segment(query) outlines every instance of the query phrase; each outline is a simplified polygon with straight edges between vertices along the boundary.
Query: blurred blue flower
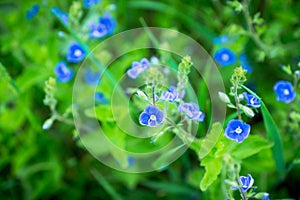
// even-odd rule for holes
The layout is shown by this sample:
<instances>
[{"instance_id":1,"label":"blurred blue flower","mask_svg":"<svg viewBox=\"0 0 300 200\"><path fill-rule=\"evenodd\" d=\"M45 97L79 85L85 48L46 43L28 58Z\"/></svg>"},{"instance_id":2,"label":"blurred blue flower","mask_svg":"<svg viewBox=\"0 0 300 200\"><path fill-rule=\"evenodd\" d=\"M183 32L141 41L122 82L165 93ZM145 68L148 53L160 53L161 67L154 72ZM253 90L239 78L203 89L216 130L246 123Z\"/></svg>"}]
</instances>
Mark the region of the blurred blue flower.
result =
<instances>
[{"instance_id":1,"label":"blurred blue flower","mask_svg":"<svg viewBox=\"0 0 300 200\"><path fill-rule=\"evenodd\" d=\"M255 108L259 108L261 105L259 99L257 99L254 95L250 94L249 94L246 92L244 92L243 95L247 102L247 105L251 106Z\"/></svg>"},{"instance_id":2,"label":"blurred blue flower","mask_svg":"<svg viewBox=\"0 0 300 200\"><path fill-rule=\"evenodd\" d=\"M164 117L164 113L155 106L147 106L145 110L140 114L139 119L140 124L152 127L159 125L163 121Z\"/></svg>"},{"instance_id":3,"label":"blurred blue flower","mask_svg":"<svg viewBox=\"0 0 300 200\"><path fill-rule=\"evenodd\" d=\"M106 30L108 35L112 35L114 31L114 30L116 27L116 22L112 17L110 14L106 13L104 15L99 18L99 23L105 26Z\"/></svg>"},{"instance_id":4,"label":"blurred blue flower","mask_svg":"<svg viewBox=\"0 0 300 200\"><path fill-rule=\"evenodd\" d=\"M67 58L66 58L68 62L76 63L82 61L84 58L86 54L85 51L78 43L75 42L73 43L69 46L67 54Z\"/></svg>"},{"instance_id":5,"label":"blurred blue flower","mask_svg":"<svg viewBox=\"0 0 300 200\"><path fill-rule=\"evenodd\" d=\"M106 36L107 34L107 30L105 26L106 25L100 24L91 24L90 27L90 38L101 38Z\"/></svg>"},{"instance_id":6,"label":"blurred blue flower","mask_svg":"<svg viewBox=\"0 0 300 200\"><path fill-rule=\"evenodd\" d=\"M248 136L250 132L250 125L239 120L233 119L234 120L230 120L225 130L225 136L230 139L232 140L236 140L239 144L240 143L245 140Z\"/></svg>"},{"instance_id":7,"label":"blurred blue flower","mask_svg":"<svg viewBox=\"0 0 300 200\"><path fill-rule=\"evenodd\" d=\"M108 102L108 101L102 92L96 92L95 95L95 102L102 104L107 104Z\"/></svg>"},{"instance_id":8,"label":"blurred blue flower","mask_svg":"<svg viewBox=\"0 0 300 200\"><path fill-rule=\"evenodd\" d=\"M188 118L188 119L193 120L199 121L200 122L204 120L205 116L205 114L199 110L199 106L195 103L191 102L187 103L181 103L178 107L178 111L181 112L185 113Z\"/></svg>"},{"instance_id":9,"label":"blurred blue flower","mask_svg":"<svg viewBox=\"0 0 300 200\"><path fill-rule=\"evenodd\" d=\"M264 195L262 199L263 200L270 200L269 197L269 193L264 193Z\"/></svg>"},{"instance_id":10,"label":"blurred blue flower","mask_svg":"<svg viewBox=\"0 0 300 200\"><path fill-rule=\"evenodd\" d=\"M296 94L291 83L287 81L279 80L281 81L276 82L276 84L274 86L274 91L277 97L276 96L277 101L286 103L290 103L291 102L295 99L296 95Z\"/></svg>"},{"instance_id":11,"label":"blurred blue flower","mask_svg":"<svg viewBox=\"0 0 300 200\"><path fill-rule=\"evenodd\" d=\"M52 6L51 11L65 26L68 26L68 15L69 14L65 13L58 8L57 7L53 7Z\"/></svg>"},{"instance_id":12,"label":"blurred blue flower","mask_svg":"<svg viewBox=\"0 0 300 200\"><path fill-rule=\"evenodd\" d=\"M90 25L90 37L93 38L100 38L104 37L108 35L112 35L116 26L116 22L110 15L106 13L107 14L105 14L99 18L99 21L96 25L95 23Z\"/></svg>"},{"instance_id":13,"label":"blurred blue flower","mask_svg":"<svg viewBox=\"0 0 300 200\"><path fill-rule=\"evenodd\" d=\"M74 71L72 69L68 68L65 62L59 62L55 67L54 71L57 77L57 80L60 82L67 82L72 79L73 75L74 75Z\"/></svg>"},{"instance_id":14,"label":"blurred blue flower","mask_svg":"<svg viewBox=\"0 0 300 200\"><path fill-rule=\"evenodd\" d=\"M230 38L226 35L221 35L221 36L213 38L213 43L219 45L225 44L230 42Z\"/></svg>"},{"instance_id":15,"label":"blurred blue flower","mask_svg":"<svg viewBox=\"0 0 300 200\"><path fill-rule=\"evenodd\" d=\"M177 88L175 86L171 86L168 90L163 92L160 98L161 100L170 101L168 102L173 102L177 99L179 95L178 96Z\"/></svg>"},{"instance_id":16,"label":"blurred blue flower","mask_svg":"<svg viewBox=\"0 0 300 200\"><path fill-rule=\"evenodd\" d=\"M217 50L214 55L214 58L216 62L220 64L220 65L226 67L224 66L228 66L234 64L236 60L236 56L230 49L226 48L220 48L222 49Z\"/></svg>"},{"instance_id":17,"label":"blurred blue flower","mask_svg":"<svg viewBox=\"0 0 300 200\"><path fill-rule=\"evenodd\" d=\"M99 0L84 0L84 2L83 3L85 8L89 8L99 3L101 1Z\"/></svg>"},{"instance_id":18,"label":"blurred blue flower","mask_svg":"<svg viewBox=\"0 0 300 200\"><path fill-rule=\"evenodd\" d=\"M38 4L34 4L28 11L27 9L26 15L26 19L29 20L30 20L38 14L40 7Z\"/></svg>"},{"instance_id":19,"label":"blurred blue flower","mask_svg":"<svg viewBox=\"0 0 300 200\"><path fill-rule=\"evenodd\" d=\"M244 70L247 70L247 73L251 73L253 71L252 67L249 63L247 57L248 56L244 53L242 54L241 54L239 58L240 62L241 65Z\"/></svg>"},{"instance_id":20,"label":"blurred blue flower","mask_svg":"<svg viewBox=\"0 0 300 200\"><path fill-rule=\"evenodd\" d=\"M246 178L246 176L240 176L240 180L242 187L241 185L241 189L244 191L242 192L245 192L250 188L253 186L254 180L250 174L248 174Z\"/></svg>"},{"instance_id":21,"label":"blurred blue flower","mask_svg":"<svg viewBox=\"0 0 300 200\"><path fill-rule=\"evenodd\" d=\"M101 74L101 73L97 71L93 71L92 69L88 68L87 69L85 73L84 78L84 79L86 82L87 83L90 85L98 85L100 81L99 81Z\"/></svg>"},{"instance_id":22,"label":"blurred blue flower","mask_svg":"<svg viewBox=\"0 0 300 200\"><path fill-rule=\"evenodd\" d=\"M147 70L150 66L150 62L145 58L143 58L140 62L134 61L132 64L131 68L126 72L129 77L133 79L135 79L143 72Z\"/></svg>"}]
</instances>

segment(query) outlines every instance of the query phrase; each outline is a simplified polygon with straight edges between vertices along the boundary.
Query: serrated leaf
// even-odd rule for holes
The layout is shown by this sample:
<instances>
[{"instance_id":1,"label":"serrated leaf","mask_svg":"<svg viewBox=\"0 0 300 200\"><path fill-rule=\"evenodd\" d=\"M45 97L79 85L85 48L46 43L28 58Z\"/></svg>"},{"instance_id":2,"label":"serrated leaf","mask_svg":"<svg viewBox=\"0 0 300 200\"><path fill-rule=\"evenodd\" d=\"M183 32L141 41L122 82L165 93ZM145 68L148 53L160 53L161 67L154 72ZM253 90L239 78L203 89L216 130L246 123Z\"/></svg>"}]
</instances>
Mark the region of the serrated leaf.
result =
<instances>
[{"instance_id":1,"label":"serrated leaf","mask_svg":"<svg viewBox=\"0 0 300 200\"><path fill-rule=\"evenodd\" d=\"M205 173L200 183L200 188L202 191L206 191L211 184L216 180L221 171L221 166L222 168L221 162L221 158L207 157L206 157L202 160L201 165L205 167Z\"/></svg>"},{"instance_id":2,"label":"serrated leaf","mask_svg":"<svg viewBox=\"0 0 300 200\"><path fill-rule=\"evenodd\" d=\"M255 136L250 136L241 143L235 146L231 151L231 156L238 160L241 160L256 154L265 149L271 148L274 145L265 139L263 137L254 135Z\"/></svg>"},{"instance_id":3,"label":"serrated leaf","mask_svg":"<svg viewBox=\"0 0 300 200\"><path fill-rule=\"evenodd\" d=\"M223 128L221 124L222 123L217 122L212 125L212 129L211 130L207 136L201 143L201 147L198 155L200 159L202 159L209 154L218 141L220 137L220 136L223 132Z\"/></svg>"}]
</instances>

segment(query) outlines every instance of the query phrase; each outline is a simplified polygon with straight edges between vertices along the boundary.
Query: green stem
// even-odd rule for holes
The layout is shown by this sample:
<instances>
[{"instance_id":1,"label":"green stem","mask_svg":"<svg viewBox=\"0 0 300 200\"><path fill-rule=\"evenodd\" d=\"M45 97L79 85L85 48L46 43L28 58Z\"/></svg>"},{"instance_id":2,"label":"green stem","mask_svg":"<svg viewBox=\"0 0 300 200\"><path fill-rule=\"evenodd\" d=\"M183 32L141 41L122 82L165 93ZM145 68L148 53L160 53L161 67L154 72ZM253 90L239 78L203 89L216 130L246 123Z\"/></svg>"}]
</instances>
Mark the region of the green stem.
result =
<instances>
[{"instance_id":1,"label":"green stem","mask_svg":"<svg viewBox=\"0 0 300 200\"><path fill-rule=\"evenodd\" d=\"M239 176L237 170L235 170L235 179L238 185L239 185L238 188L241 194L243 200L247 200L246 194L244 192L240 186Z\"/></svg>"},{"instance_id":2,"label":"green stem","mask_svg":"<svg viewBox=\"0 0 300 200\"><path fill-rule=\"evenodd\" d=\"M243 3L243 11L246 21L249 35L253 40L259 48L260 48L266 53L268 53L268 46L265 45L258 36L253 26L252 18L251 17L249 11L249 5L247 1L248 0L244 0Z\"/></svg>"},{"instance_id":3,"label":"green stem","mask_svg":"<svg viewBox=\"0 0 300 200\"><path fill-rule=\"evenodd\" d=\"M234 88L235 88L235 92L234 97L235 97L236 107L239 121L240 120L241 121L242 120L240 107L239 106L240 103L238 95L238 83L235 83Z\"/></svg>"}]
</instances>

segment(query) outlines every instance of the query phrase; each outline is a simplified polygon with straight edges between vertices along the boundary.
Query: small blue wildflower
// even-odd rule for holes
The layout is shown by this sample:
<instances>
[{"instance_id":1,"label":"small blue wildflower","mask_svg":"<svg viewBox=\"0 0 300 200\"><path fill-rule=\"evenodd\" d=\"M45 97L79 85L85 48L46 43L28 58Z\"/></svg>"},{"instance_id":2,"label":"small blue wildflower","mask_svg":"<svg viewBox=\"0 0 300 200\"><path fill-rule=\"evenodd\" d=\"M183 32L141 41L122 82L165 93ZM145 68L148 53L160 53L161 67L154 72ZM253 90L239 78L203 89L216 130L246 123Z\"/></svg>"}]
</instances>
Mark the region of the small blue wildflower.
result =
<instances>
[{"instance_id":1,"label":"small blue wildflower","mask_svg":"<svg viewBox=\"0 0 300 200\"><path fill-rule=\"evenodd\" d=\"M270 200L269 195L269 193L264 193L264 195L262 199L263 200Z\"/></svg>"},{"instance_id":2,"label":"small blue wildflower","mask_svg":"<svg viewBox=\"0 0 300 200\"><path fill-rule=\"evenodd\" d=\"M230 42L230 38L226 35L221 35L221 36L213 38L213 43L219 45L225 44Z\"/></svg>"},{"instance_id":3,"label":"small blue wildflower","mask_svg":"<svg viewBox=\"0 0 300 200\"><path fill-rule=\"evenodd\" d=\"M54 71L57 77L57 80L60 82L67 82L72 79L73 75L74 75L74 71L72 69L68 68L65 62L59 62L55 67Z\"/></svg>"},{"instance_id":4,"label":"small blue wildflower","mask_svg":"<svg viewBox=\"0 0 300 200\"><path fill-rule=\"evenodd\" d=\"M204 120L205 116L205 114L199 110L199 106L195 103L191 102L187 103L183 103L178 106L178 111L181 112L185 113L190 120L195 120L200 122Z\"/></svg>"},{"instance_id":5,"label":"small blue wildflower","mask_svg":"<svg viewBox=\"0 0 300 200\"><path fill-rule=\"evenodd\" d=\"M220 65L226 67L224 66L228 66L234 64L236 60L236 56L230 49L226 48L220 48L222 49L217 50L214 55L214 58L216 62L220 64Z\"/></svg>"},{"instance_id":6,"label":"small blue wildflower","mask_svg":"<svg viewBox=\"0 0 300 200\"><path fill-rule=\"evenodd\" d=\"M107 30L105 26L106 25L100 24L91 24L90 27L90 38L101 38L106 36L107 34Z\"/></svg>"},{"instance_id":7,"label":"small blue wildflower","mask_svg":"<svg viewBox=\"0 0 300 200\"><path fill-rule=\"evenodd\" d=\"M276 82L276 84L274 86L274 91L277 97L276 96L277 101L287 103L287 104L291 102L295 99L296 95L296 94L291 83L287 81L279 80L281 81Z\"/></svg>"},{"instance_id":8,"label":"small blue wildflower","mask_svg":"<svg viewBox=\"0 0 300 200\"><path fill-rule=\"evenodd\" d=\"M85 73L84 78L84 79L86 82L87 83L90 85L97 85L99 84L99 80L101 75L101 73L96 71L95 73L92 69L88 68L87 69Z\"/></svg>"},{"instance_id":9,"label":"small blue wildflower","mask_svg":"<svg viewBox=\"0 0 300 200\"><path fill-rule=\"evenodd\" d=\"M177 99L179 95L178 96L177 88L175 86L171 86L168 90L163 92L160 98L161 100L170 101L168 102L173 102Z\"/></svg>"},{"instance_id":10,"label":"small blue wildflower","mask_svg":"<svg viewBox=\"0 0 300 200\"><path fill-rule=\"evenodd\" d=\"M68 62L76 63L82 61L84 58L86 54L85 51L78 43L75 42L73 43L69 46L67 54L67 58L66 58Z\"/></svg>"},{"instance_id":11,"label":"small blue wildflower","mask_svg":"<svg viewBox=\"0 0 300 200\"><path fill-rule=\"evenodd\" d=\"M108 101L102 92L96 92L95 95L95 101L98 103L103 104L107 104L108 102Z\"/></svg>"},{"instance_id":12,"label":"small blue wildflower","mask_svg":"<svg viewBox=\"0 0 300 200\"><path fill-rule=\"evenodd\" d=\"M139 62L135 61L132 63L132 67L126 72L129 77L133 79L135 79L143 72L147 70L150 66L150 65L149 61L145 58L144 58Z\"/></svg>"},{"instance_id":13,"label":"small blue wildflower","mask_svg":"<svg viewBox=\"0 0 300 200\"><path fill-rule=\"evenodd\" d=\"M34 4L28 11L27 9L26 15L26 19L29 20L30 20L38 14L40 7L38 4Z\"/></svg>"},{"instance_id":14,"label":"small blue wildflower","mask_svg":"<svg viewBox=\"0 0 300 200\"><path fill-rule=\"evenodd\" d=\"M255 108L259 108L261 105L259 99L257 99L254 95L250 94L249 94L246 92L244 92L243 95L247 102L247 105L251 106Z\"/></svg>"},{"instance_id":15,"label":"small blue wildflower","mask_svg":"<svg viewBox=\"0 0 300 200\"><path fill-rule=\"evenodd\" d=\"M160 124L164 119L164 113L155 106L147 106L145 110L140 114L139 119L140 124L152 127L154 127Z\"/></svg>"},{"instance_id":16,"label":"small blue wildflower","mask_svg":"<svg viewBox=\"0 0 300 200\"><path fill-rule=\"evenodd\" d=\"M62 11L58 8L57 7L53 7L52 6L51 11L65 26L68 26L68 14Z\"/></svg>"},{"instance_id":17,"label":"small blue wildflower","mask_svg":"<svg viewBox=\"0 0 300 200\"><path fill-rule=\"evenodd\" d=\"M99 0L84 0L84 2L83 3L85 8L89 8L99 3L101 1Z\"/></svg>"},{"instance_id":18,"label":"small blue wildflower","mask_svg":"<svg viewBox=\"0 0 300 200\"><path fill-rule=\"evenodd\" d=\"M244 191L242 192L245 192L250 188L253 186L254 180L250 174L248 174L246 178L246 176L240 176L240 180L242 187L241 185L241 189Z\"/></svg>"},{"instance_id":19,"label":"small blue wildflower","mask_svg":"<svg viewBox=\"0 0 300 200\"><path fill-rule=\"evenodd\" d=\"M225 130L225 136L230 139L232 140L236 140L239 144L240 143L245 140L248 136L250 132L250 125L239 120L233 119L234 120L230 120Z\"/></svg>"},{"instance_id":20,"label":"small blue wildflower","mask_svg":"<svg viewBox=\"0 0 300 200\"><path fill-rule=\"evenodd\" d=\"M105 26L106 30L108 35L112 35L114 31L114 30L116 27L116 22L112 17L110 14L107 13L105 14L99 18L99 23Z\"/></svg>"},{"instance_id":21,"label":"small blue wildflower","mask_svg":"<svg viewBox=\"0 0 300 200\"><path fill-rule=\"evenodd\" d=\"M244 53L242 54L241 54L239 58L240 62L241 65L243 69L247 71L247 73L251 73L253 71L252 67L249 63L247 57L248 56Z\"/></svg>"}]
</instances>

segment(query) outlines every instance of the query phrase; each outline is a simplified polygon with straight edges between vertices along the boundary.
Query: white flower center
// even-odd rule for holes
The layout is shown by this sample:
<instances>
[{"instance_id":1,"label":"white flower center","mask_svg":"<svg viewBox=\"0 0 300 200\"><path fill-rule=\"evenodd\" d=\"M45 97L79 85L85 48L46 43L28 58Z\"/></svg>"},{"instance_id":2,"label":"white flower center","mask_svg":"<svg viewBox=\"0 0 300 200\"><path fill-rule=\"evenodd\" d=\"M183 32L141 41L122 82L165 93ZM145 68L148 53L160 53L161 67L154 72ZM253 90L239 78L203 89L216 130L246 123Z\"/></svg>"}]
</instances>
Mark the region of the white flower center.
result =
<instances>
[{"instance_id":1,"label":"white flower center","mask_svg":"<svg viewBox=\"0 0 300 200\"><path fill-rule=\"evenodd\" d=\"M222 54L221 58L222 58L223 61L228 61L229 59L229 55L227 54Z\"/></svg>"},{"instance_id":2,"label":"white flower center","mask_svg":"<svg viewBox=\"0 0 300 200\"><path fill-rule=\"evenodd\" d=\"M81 50L77 49L76 49L74 53L75 56L78 57L82 55L82 54Z\"/></svg>"},{"instance_id":3,"label":"white flower center","mask_svg":"<svg viewBox=\"0 0 300 200\"><path fill-rule=\"evenodd\" d=\"M289 95L290 93L288 89L284 89L283 93L285 94L283 95Z\"/></svg>"},{"instance_id":4,"label":"white flower center","mask_svg":"<svg viewBox=\"0 0 300 200\"><path fill-rule=\"evenodd\" d=\"M239 125L239 127L235 129L235 132L238 134L242 133L242 129L240 127Z\"/></svg>"},{"instance_id":5,"label":"white flower center","mask_svg":"<svg viewBox=\"0 0 300 200\"><path fill-rule=\"evenodd\" d=\"M151 115L150 118L151 120L155 121L156 120L156 116L155 115Z\"/></svg>"},{"instance_id":6,"label":"white flower center","mask_svg":"<svg viewBox=\"0 0 300 200\"><path fill-rule=\"evenodd\" d=\"M254 97L250 99L250 102L252 105L256 103L255 102L256 99Z\"/></svg>"}]
</instances>

